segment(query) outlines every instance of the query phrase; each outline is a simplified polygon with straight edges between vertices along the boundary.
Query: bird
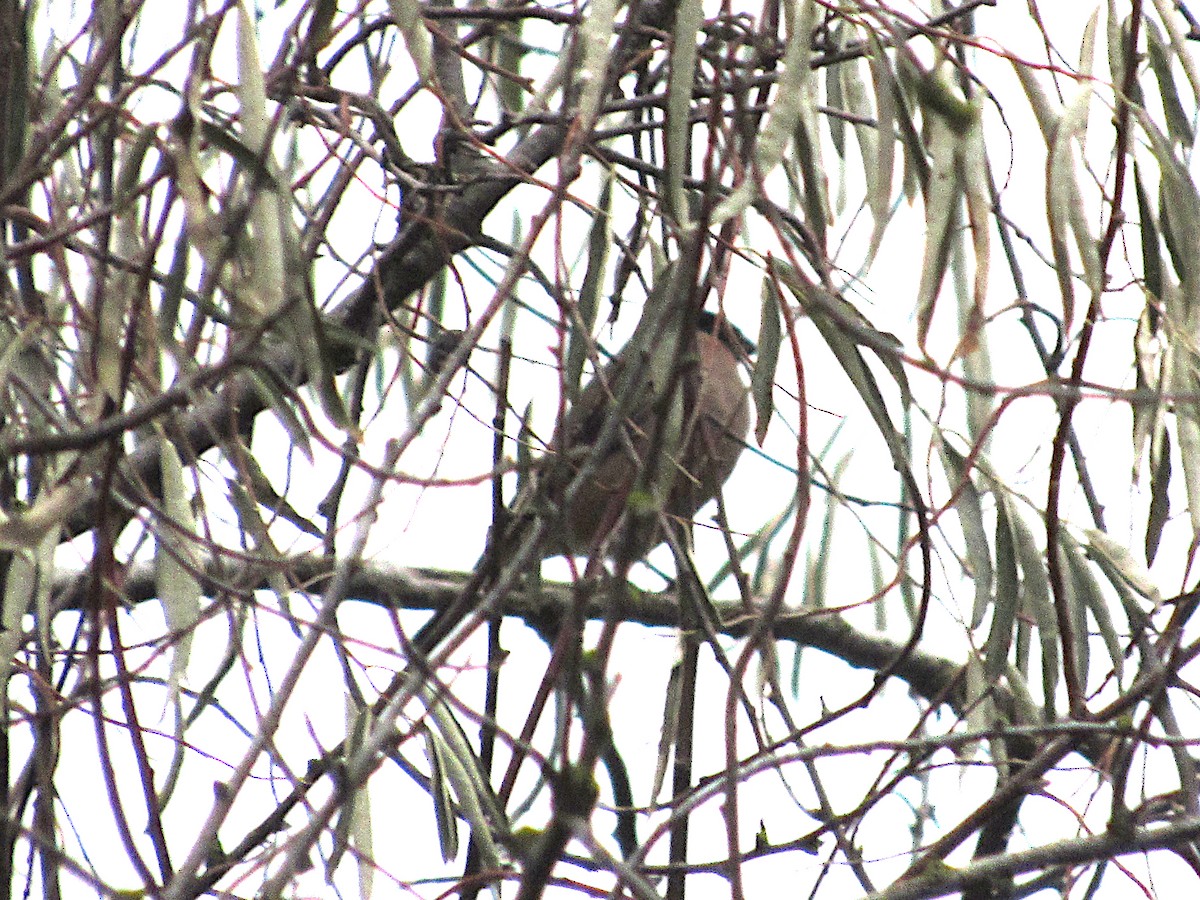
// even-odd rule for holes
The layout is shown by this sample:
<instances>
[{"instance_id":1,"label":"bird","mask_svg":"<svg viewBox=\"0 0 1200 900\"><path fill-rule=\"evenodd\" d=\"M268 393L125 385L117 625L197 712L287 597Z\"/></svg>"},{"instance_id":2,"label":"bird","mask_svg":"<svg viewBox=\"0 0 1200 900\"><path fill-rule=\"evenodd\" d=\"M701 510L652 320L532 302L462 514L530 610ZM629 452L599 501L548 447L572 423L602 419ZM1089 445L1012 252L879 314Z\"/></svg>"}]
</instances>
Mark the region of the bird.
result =
<instances>
[{"instance_id":1,"label":"bird","mask_svg":"<svg viewBox=\"0 0 1200 900\"><path fill-rule=\"evenodd\" d=\"M749 392L740 374L740 365L754 354L756 346L723 316L704 309L695 314L694 353L672 354L671 364L680 357L685 367L679 378L670 378L669 367L642 366L635 385L622 376L630 371L633 339L590 380L561 422L548 445L549 475L542 494L561 514L560 527L553 527L540 555L590 556L596 553L638 560L667 538L659 516L635 516L629 511L638 489L648 489L652 510L659 504L652 496L657 493L667 518L689 523L702 506L715 497L734 469L743 449L750 424ZM622 406L627 409L620 427L594 460L596 442L605 438L607 422ZM676 434L656 434L655 424L664 420L663 411L678 410ZM663 403L663 392L673 386L676 396ZM656 466L650 479L642 475L647 465ZM572 484L582 472L584 482Z\"/></svg>"},{"instance_id":2,"label":"bird","mask_svg":"<svg viewBox=\"0 0 1200 900\"><path fill-rule=\"evenodd\" d=\"M647 339L648 329L636 336L589 381L563 418L547 446L547 457L510 505L501 528L489 537L488 565L482 565L454 599L421 627L408 644L415 660L428 655L476 611L498 569L517 548L535 512L553 517L537 556L596 556L637 561L665 540L660 516L629 515L634 493L650 470L668 485L662 512L680 522L690 522L703 505L715 497L731 474L743 450L750 423L749 393L738 368L756 352L755 345L721 315L703 309L695 315L694 353L678 353L674 342ZM656 433L655 418L670 409L675 441ZM629 410L615 429L612 420L619 409ZM670 373L681 361L685 367L680 378L670 378ZM656 442L667 452L655 453Z\"/></svg>"}]
</instances>

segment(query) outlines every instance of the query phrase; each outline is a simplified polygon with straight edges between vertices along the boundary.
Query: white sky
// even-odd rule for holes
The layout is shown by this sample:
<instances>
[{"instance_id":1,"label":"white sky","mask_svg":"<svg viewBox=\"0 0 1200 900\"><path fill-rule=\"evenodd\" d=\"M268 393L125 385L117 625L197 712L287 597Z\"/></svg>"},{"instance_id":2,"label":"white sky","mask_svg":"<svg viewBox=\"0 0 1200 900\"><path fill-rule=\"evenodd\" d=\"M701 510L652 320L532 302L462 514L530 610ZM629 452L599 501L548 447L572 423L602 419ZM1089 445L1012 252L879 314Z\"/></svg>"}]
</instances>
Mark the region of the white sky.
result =
<instances>
[{"instance_id":1,"label":"white sky","mask_svg":"<svg viewBox=\"0 0 1200 900\"><path fill-rule=\"evenodd\" d=\"M468 488L389 487L382 520L371 535L367 556L390 564L462 571L471 568L482 549L490 516L490 487L483 484ZM851 452L843 483L848 493L871 498L895 500L896 480L882 441L813 328L803 321L799 326L808 390L811 447L820 448L837 432L827 458L830 465ZM629 625L622 630L614 658L612 712L619 746L633 769L635 797L645 803L661 727L663 696L677 647L673 635ZM392 765L385 765L372 781L375 845L380 866L374 881L374 897L411 897L403 883L438 870L429 799ZM922 206L902 203L869 274L846 294L879 326L915 345L912 300L917 291L924 223ZM401 465L406 472L450 478L478 474L490 468L492 397L470 378L461 390L462 410L449 402ZM1044 219L1044 145L1008 61L979 51L971 65L1002 100L1014 142L1010 169L995 176L1010 186L1004 193L1007 214L1027 227ZM1074 421L1084 445L1107 444L1112 453L1087 459L1103 490L1111 532L1118 541L1136 544L1138 516L1144 516L1145 499L1135 490L1124 491L1131 468L1128 409L1121 404L1093 401L1080 405ZM994 434L987 458L1004 480L1042 507L1054 410L1048 400L1019 400L1005 415ZM297 703L278 739L298 768L344 734L342 674L330 647L324 646L304 678ZM751 529L781 509L794 488L794 477L765 458L747 453L725 492L733 528ZM741 795L741 847L751 848L761 820L771 841L786 841L814 827L773 773L747 780ZM520 360L514 365L511 396L518 410L532 398L539 420L547 429L557 403L548 349L554 334L532 315L522 314L518 326ZM880 887L904 871L911 842L909 827L920 798L911 779L867 817L859 841L874 859L893 858L894 865L878 872ZM820 716L822 702L834 707L868 688L872 676L807 650L801 670L800 698L792 701L792 712L803 722ZM1105 297L1106 324L1098 332L1088 376L1104 382L1124 375L1142 296L1134 289ZM913 723L911 707L898 684L890 684L869 710L821 731L813 741L836 743L906 736ZM964 629L973 595L960 571L938 571L935 606L924 646L957 658L965 658ZM835 604L859 602L874 592L860 526L842 513L829 566L834 575L827 602ZM124 855L113 832L107 852L100 832L89 823L89 808L103 809L107 803L95 771L85 757L62 771L60 788L90 853L112 859ZM702 665L695 774L701 777L723 767L725 679L712 664ZM939 825L946 827L989 796L988 772L973 772L947 753L938 757L931 790L939 800ZM519 719L544 671L549 654L539 639L516 622L505 624L505 645L520 663L506 667L504 698ZM1044 59L1045 49L1021 7L1002 1L999 8L982 8L975 18L983 47L1000 46L1022 59ZM340 620L361 660L377 659L379 686L396 663L390 624L380 610L348 603ZM185 769L185 794L170 805L166 824L187 835L210 806L212 782L229 777L225 763L190 754ZM995 382L1009 386L1038 379L1036 360L1013 312L990 326ZM828 848L815 858L790 853L745 866L747 897L777 892L782 884L804 891L817 875ZM352 247L388 237L393 213L369 193L381 185L366 185L361 200L346 203L333 224L341 246ZM262 640L249 659L261 652L260 664L242 675L248 698L266 701L268 676L285 669L295 644L284 624L261 612ZM857 804L871 781L863 772L882 769L887 756L874 754L868 762L856 755L822 760L817 766L836 810ZM751 339L756 336L761 274L748 265L732 272L726 310ZM314 509L332 480L332 458L319 454L315 467L295 456L291 502L301 510ZM1031 799L1024 818L1039 827L1031 842L1075 835L1078 824L1071 810L1050 799ZM711 803L693 819L693 858L718 859L726 853L718 803ZM217 620L198 634L188 681L199 688L222 653L227 624ZM777 391L778 413L762 452L789 465L794 456L795 406ZM367 434L363 456L372 463L382 459L382 443L402 427L405 406L397 388ZM1051 27L1064 40L1059 50L1074 62L1082 24L1095 8L1089 4L1055 3ZM1177 540L1182 522L1164 538L1162 555L1153 572L1166 596L1180 591L1186 541ZM998 312L1015 299L995 237L988 313ZM1059 305L1057 287L1026 252L1023 258L1034 299L1053 309ZM945 362L956 333L949 299L939 311L930 348L935 357ZM839 263L855 270L869 236L870 222L865 213L847 236ZM260 54L264 62L274 57L271 29L294 18L299 4L289 2L263 19ZM125 633L126 641L151 640L162 631L156 609L139 609ZM466 667L456 687L481 686L482 647L474 643L459 657ZM860 519L894 544L895 515L884 507L859 511ZM210 713L205 735L212 747L241 745L237 732ZM859 896L857 883L848 871L835 871L823 889L826 896ZM64 722L63 745L95 743L82 716ZM1144 896L1133 882L1112 876L1099 896L1106 899ZM825 494L814 490L806 551L815 546L824 513ZM711 534L697 537L697 560L721 561L724 545ZM932 409L940 386L929 376L909 372L913 387ZM985 111L989 147L1002 148L1008 139L992 105ZM1103 155L1109 110L1096 101L1091 114L1099 135L1090 149ZM431 101L428 136L401 134L406 150L417 159L438 121ZM694 898L728 896L724 880L696 878ZM1181 872L1172 857L1155 856L1158 889ZM812 803L811 790L797 767L791 767L788 786L805 804ZM319 868L303 878L303 890L314 896L330 895ZM628 298L619 333L609 344L616 348L637 316L636 298ZM520 298L547 313L550 303L535 285L522 285ZM155 108L149 101L136 111L146 121L174 116L178 107ZM482 306L490 296L483 279L468 280L471 303ZM155 34L142 33L146 53L163 35L179 33L164 18ZM1077 496L1069 496L1064 506L1077 523L1087 524L1086 510ZM1091 827L1103 827L1108 808L1106 798L1093 799ZM490 378L495 358L476 351L471 363ZM255 447L269 452L273 423L262 422ZM249 795L232 821L245 824L257 816ZM540 803L518 825L541 825L548 811ZM543 570L548 578L566 577L565 562L551 560ZM869 628L875 611L863 608L852 615L854 624ZM492 224L510 221L514 208L506 202L492 216ZM367 485L361 476L344 509L352 511ZM258 811L270 800L270 783L256 784ZM892 606L892 634L905 633L899 607ZM1120 252L1139 260L1135 248L1118 248L1111 269L1121 272ZM166 740L150 749L166 765L171 749ZM426 769L420 743L411 743L409 757ZM419 895L434 897L448 884L419 887ZM1090 806L1083 796L1066 794L1074 810ZM805 579L797 572L790 596L800 598ZM1061 797L1072 776L1064 773L1053 782ZM220 48L230 61L230 81L235 80L231 44ZM753 749L742 722L740 752ZM917 459L916 465L941 470L935 459ZM654 558L670 569L670 555L660 549ZM1097 76L1105 79L1103 52L1097 54ZM862 188L849 184L850 201L856 203ZM779 379L786 388L791 377L784 362ZM944 715L931 726L934 731L952 724ZM1085 771L1078 776L1079 792L1091 783ZM1142 860L1125 859L1123 864L1142 872ZM935 482L932 493L944 499L945 486ZM337 444L340 435L327 426L324 434ZM497 346L495 330L484 342L488 348ZM640 821L639 837L651 833L646 821ZM665 859L665 841L659 841L657 860ZM947 515L946 530L954 534L954 515ZM661 583L648 574L643 583L652 588ZM77 805L90 789L95 801ZM1113 372L1103 371L1106 360L1116 360ZM783 651L784 672L790 668L789 651ZM957 390L951 389L948 403L957 405ZM250 883L237 888L244 895L254 891ZM569 227L587 227L581 215ZM550 248L554 233L545 234L544 248ZM110 876L112 863L105 860L101 870ZM962 415L953 412L947 420L959 424ZM1039 246L1045 246L1045 235L1033 234ZM944 801L957 795L959 809ZM166 717L157 727L172 730ZM728 584L719 596L733 596ZM447 870L461 871L461 859ZM603 879L580 875L591 884ZM596 833L608 837L603 822ZM961 852L949 861L964 862Z\"/></svg>"}]
</instances>

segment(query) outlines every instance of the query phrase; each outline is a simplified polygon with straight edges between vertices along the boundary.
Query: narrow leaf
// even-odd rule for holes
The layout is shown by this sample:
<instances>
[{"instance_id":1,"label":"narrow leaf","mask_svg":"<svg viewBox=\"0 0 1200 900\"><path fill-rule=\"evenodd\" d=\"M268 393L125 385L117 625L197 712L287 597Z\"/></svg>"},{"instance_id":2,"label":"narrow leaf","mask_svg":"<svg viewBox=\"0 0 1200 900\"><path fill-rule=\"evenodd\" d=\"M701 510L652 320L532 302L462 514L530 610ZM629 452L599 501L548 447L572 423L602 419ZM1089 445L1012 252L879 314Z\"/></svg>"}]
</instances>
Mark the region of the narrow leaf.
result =
<instances>
[{"instance_id":1,"label":"narrow leaf","mask_svg":"<svg viewBox=\"0 0 1200 900\"><path fill-rule=\"evenodd\" d=\"M1060 532L1062 539L1060 544L1068 563L1068 569L1075 596L1090 613L1103 642L1118 681L1123 677L1124 655L1123 639L1117 633L1106 596L1080 546L1066 532ZM1112 581L1117 570L1115 560L1107 553L1102 553L1106 560L1100 566ZM1132 555L1120 548L1126 560L1133 563ZM1089 543L1096 536L1089 532ZM1115 545L1106 534L1102 537ZM1092 549L1096 550L1096 544L1092 543Z\"/></svg>"},{"instance_id":2,"label":"narrow leaf","mask_svg":"<svg viewBox=\"0 0 1200 900\"><path fill-rule=\"evenodd\" d=\"M997 570L995 600L992 609L992 620L985 648L984 671L988 681L994 683L1007 671L1009 649L1011 644L1020 603L1020 586L1014 542L1005 504L1000 502L997 506L996 541L996 564Z\"/></svg>"},{"instance_id":3,"label":"narrow leaf","mask_svg":"<svg viewBox=\"0 0 1200 900\"><path fill-rule=\"evenodd\" d=\"M200 617L202 593L200 584L195 574L200 565L193 552L194 543L190 536L196 533L196 524L183 475L184 467L173 443L163 438L160 444L160 467L162 482L162 504L170 524L159 531L155 548L156 587L168 630L173 637L169 679L169 702L177 704L183 674L186 670L193 641L193 630Z\"/></svg>"},{"instance_id":4,"label":"narrow leaf","mask_svg":"<svg viewBox=\"0 0 1200 900\"><path fill-rule=\"evenodd\" d=\"M971 623L973 629L980 627L993 598L994 571L983 516L981 496L968 471L966 458L951 446L946 440L942 439L938 443L950 490L955 497L954 506L963 535L970 580L974 583L975 593ZM1012 557L1011 536L1006 536L1008 551ZM1000 528L997 532L997 557L1000 552ZM1013 597L1015 603L1016 592L1014 583ZM1015 571L1015 557L1011 561ZM997 566L1002 562L998 557Z\"/></svg>"},{"instance_id":5,"label":"narrow leaf","mask_svg":"<svg viewBox=\"0 0 1200 900\"><path fill-rule=\"evenodd\" d=\"M1012 532L1014 548L1021 568L1021 608L1024 615L1031 616L1036 624L1041 651L1042 681L1046 714L1051 721L1054 715L1056 690L1061 676L1059 635L1056 615L1045 566L1045 555L1037 545L1035 537L1020 516L1009 503L1006 515Z\"/></svg>"},{"instance_id":6,"label":"narrow leaf","mask_svg":"<svg viewBox=\"0 0 1200 900\"><path fill-rule=\"evenodd\" d=\"M795 12L790 21L789 36L779 73L778 84L767 120L761 131L756 147L754 178L747 177L714 208L710 225L715 228L742 212L756 198L760 181L773 172L783 158L807 104L811 114L814 101L807 87L810 77L811 35L816 17L815 0L799 0L792 8Z\"/></svg>"},{"instance_id":7,"label":"narrow leaf","mask_svg":"<svg viewBox=\"0 0 1200 900\"><path fill-rule=\"evenodd\" d=\"M768 273L763 277L760 331L758 337L758 349L751 376L751 390L756 412L755 437L759 447L763 444L773 411L773 400L776 372L782 337L781 315L782 301L776 281Z\"/></svg>"},{"instance_id":8,"label":"narrow leaf","mask_svg":"<svg viewBox=\"0 0 1200 900\"><path fill-rule=\"evenodd\" d=\"M610 218L612 191L612 173L610 169L603 181L589 235L587 267L579 295L577 317L572 317L568 343L564 376L568 401L573 404L578 398L585 361L594 349L593 332L598 313L600 298L604 282L611 243Z\"/></svg>"},{"instance_id":9,"label":"narrow leaf","mask_svg":"<svg viewBox=\"0 0 1200 900\"><path fill-rule=\"evenodd\" d=\"M873 31L869 36L871 50L868 60L875 100L876 126L873 132L864 126L859 128L859 143L863 149L868 191L867 198L873 221L873 228L867 259L874 260L893 210L891 197L895 162L895 124L897 112L895 97L898 88L888 57ZM873 158L868 152L868 145L874 148ZM871 133L871 139L864 138L864 133Z\"/></svg>"},{"instance_id":10,"label":"narrow leaf","mask_svg":"<svg viewBox=\"0 0 1200 900\"><path fill-rule=\"evenodd\" d=\"M1169 488L1172 468L1169 433L1164 432L1161 441L1152 454L1150 462L1151 470L1151 498L1148 510L1144 547L1147 566L1154 563L1163 529L1170 516Z\"/></svg>"},{"instance_id":11,"label":"narrow leaf","mask_svg":"<svg viewBox=\"0 0 1200 900\"><path fill-rule=\"evenodd\" d=\"M423 83L428 84L432 71L432 40L423 22L419 0L388 0L389 11L396 26L400 31L419 78Z\"/></svg>"},{"instance_id":12,"label":"narrow leaf","mask_svg":"<svg viewBox=\"0 0 1200 900\"><path fill-rule=\"evenodd\" d=\"M1184 109L1172 71L1172 53L1153 18L1146 17L1144 21L1147 37L1147 55L1158 84L1160 101L1162 105L1168 132L1173 141L1190 148L1194 142L1195 136L1189 116Z\"/></svg>"},{"instance_id":13,"label":"narrow leaf","mask_svg":"<svg viewBox=\"0 0 1200 900\"><path fill-rule=\"evenodd\" d=\"M1092 557L1104 561L1106 569L1120 577L1134 590L1155 605L1162 603L1162 597L1157 585L1146 567L1142 565L1126 547L1104 532L1094 529L1085 529Z\"/></svg>"}]
</instances>

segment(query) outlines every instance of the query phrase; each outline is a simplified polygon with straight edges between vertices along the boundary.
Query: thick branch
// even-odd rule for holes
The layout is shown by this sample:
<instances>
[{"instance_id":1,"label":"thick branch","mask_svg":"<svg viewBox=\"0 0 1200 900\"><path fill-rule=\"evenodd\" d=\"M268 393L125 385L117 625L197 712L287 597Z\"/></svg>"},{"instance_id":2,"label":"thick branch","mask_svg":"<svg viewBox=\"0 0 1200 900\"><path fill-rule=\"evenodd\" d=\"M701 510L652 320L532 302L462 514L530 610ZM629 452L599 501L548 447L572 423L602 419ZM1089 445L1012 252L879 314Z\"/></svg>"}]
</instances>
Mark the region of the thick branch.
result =
<instances>
[{"instance_id":1,"label":"thick branch","mask_svg":"<svg viewBox=\"0 0 1200 900\"><path fill-rule=\"evenodd\" d=\"M468 574L371 564L353 573L347 588L347 598L390 608L442 611L458 597ZM824 651L855 667L879 671L897 658L901 645L885 637L863 633L835 614L818 610L781 615L771 629L776 639ZM275 563L228 563L210 569L202 576L201 589L209 596L248 595L257 589L271 589L267 576L282 570L299 590L319 595L327 586L335 565L326 558L314 555L297 557ZM925 652L913 652L893 674L933 704L947 703L962 713L963 692L959 683L960 663ZM532 622L562 616L576 600L571 585L543 583L538 590L509 593L499 613ZM631 592L627 602L622 604L623 621L651 627L674 628L678 621L678 607L674 593ZM720 633L736 638L747 635L756 622L739 601L714 601L714 607L720 617ZM157 595L153 566L144 562L131 567L122 588L128 603L152 601ZM65 573L56 586L55 594L61 598L58 609L81 609L85 603L84 580L77 574ZM596 597L586 612L589 619L602 620L612 613L604 597Z\"/></svg>"}]
</instances>

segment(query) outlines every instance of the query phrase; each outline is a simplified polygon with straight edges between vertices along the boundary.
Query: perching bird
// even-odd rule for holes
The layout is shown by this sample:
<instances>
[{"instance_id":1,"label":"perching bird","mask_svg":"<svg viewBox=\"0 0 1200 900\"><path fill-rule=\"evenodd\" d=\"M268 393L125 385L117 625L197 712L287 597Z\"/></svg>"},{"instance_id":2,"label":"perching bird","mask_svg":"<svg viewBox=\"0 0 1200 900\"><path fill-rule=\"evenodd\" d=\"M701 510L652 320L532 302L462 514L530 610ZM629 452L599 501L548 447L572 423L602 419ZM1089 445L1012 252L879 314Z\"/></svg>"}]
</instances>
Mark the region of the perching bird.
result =
<instances>
[{"instance_id":1,"label":"perching bird","mask_svg":"<svg viewBox=\"0 0 1200 900\"><path fill-rule=\"evenodd\" d=\"M666 538L658 518L643 522L637 535L630 534L630 500L645 466L656 465L651 478L642 478L641 487L653 492L656 485L670 485L663 508L667 516L683 523L691 520L699 509L716 495L733 470L743 448L750 423L748 392L739 372L739 363L755 352L755 346L724 318L706 310L697 314L694 353L685 345L683 354L671 354L685 361L682 377L674 378L662 366L643 365L644 372L632 386L622 376L633 341L591 380L563 420L549 446L550 452L568 452L566 465L551 473L543 495L554 505L566 504L561 525L545 548L544 555L628 554L631 559L639 558ZM586 450L604 437L606 423L623 402L629 412L599 460L590 460ZM676 409L674 435L655 432L656 414ZM568 484L585 468L590 471L584 483L569 489ZM663 392L673 385L677 396L663 403Z\"/></svg>"},{"instance_id":2,"label":"perching bird","mask_svg":"<svg viewBox=\"0 0 1200 900\"><path fill-rule=\"evenodd\" d=\"M604 554L610 558L639 559L665 539L657 514L636 535L628 530L630 520L646 521L631 514L631 496L643 474L671 483L663 510L668 516L685 523L720 490L739 458L750 423L748 392L738 370L739 363L755 352L755 346L723 318L704 310L697 315L694 354L667 341L636 337L589 382L562 422L547 448L562 464L546 466L513 503L508 530L495 546L502 561L517 544L532 504L547 502L552 506L550 537L542 546L541 556ZM411 648L416 654L430 654L479 604L485 569L412 637ZM656 412L666 409L674 426L662 432L654 428ZM621 408L629 410L615 428L608 427L612 417ZM593 460L597 441L605 441L602 458ZM669 375L680 362L685 367L678 379ZM583 484L575 484L577 474L585 477Z\"/></svg>"}]
</instances>

